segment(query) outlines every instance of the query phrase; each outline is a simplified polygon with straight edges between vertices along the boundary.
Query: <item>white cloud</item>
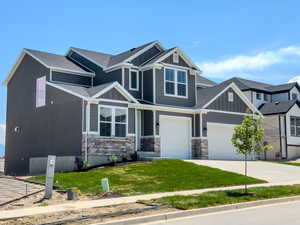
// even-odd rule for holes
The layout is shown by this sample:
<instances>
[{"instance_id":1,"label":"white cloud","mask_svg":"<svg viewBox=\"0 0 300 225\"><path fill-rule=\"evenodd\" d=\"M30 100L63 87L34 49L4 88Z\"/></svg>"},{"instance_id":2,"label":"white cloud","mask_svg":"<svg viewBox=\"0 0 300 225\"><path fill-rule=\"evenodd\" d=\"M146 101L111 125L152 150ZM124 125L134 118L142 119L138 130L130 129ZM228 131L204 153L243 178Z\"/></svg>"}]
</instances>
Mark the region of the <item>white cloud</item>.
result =
<instances>
[{"instance_id":1,"label":"white cloud","mask_svg":"<svg viewBox=\"0 0 300 225\"><path fill-rule=\"evenodd\" d=\"M300 83L300 76L296 76L294 77L287 82L289 83L294 82L298 82L299 85Z\"/></svg>"},{"instance_id":2,"label":"white cloud","mask_svg":"<svg viewBox=\"0 0 300 225\"><path fill-rule=\"evenodd\" d=\"M245 74L256 71L260 71L273 65L281 63L286 61L288 57L293 56L300 57L300 47L296 46L288 46L288 47L275 50L271 51L262 51L255 54L249 55L239 55L233 56L223 60L218 61L202 62L196 63L203 72L205 74L211 77L220 78L227 78L237 74L238 75Z\"/></svg>"},{"instance_id":3,"label":"white cloud","mask_svg":"<svg viewBox=\"0 0 300 225\"><path fill-rule=\"evenodd\" d=\"M5 133L6 125L4 124L0 124L0 144L5 144Z\"/></svg>"}]
</instances>

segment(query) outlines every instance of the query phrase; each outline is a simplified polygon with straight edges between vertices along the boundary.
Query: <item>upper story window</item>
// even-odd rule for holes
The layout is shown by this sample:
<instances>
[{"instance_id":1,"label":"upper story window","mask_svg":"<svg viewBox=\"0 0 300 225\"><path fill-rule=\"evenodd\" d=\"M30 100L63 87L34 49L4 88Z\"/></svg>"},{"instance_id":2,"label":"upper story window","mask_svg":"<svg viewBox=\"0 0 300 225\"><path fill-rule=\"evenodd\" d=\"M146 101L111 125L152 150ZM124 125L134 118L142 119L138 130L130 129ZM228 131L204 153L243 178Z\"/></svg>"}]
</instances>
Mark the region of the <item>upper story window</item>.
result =
<instances>
[{"instance_id":1,"label":"upper story window","mask_svg":"<svg viewBox=\"0 0 300 225\"><path fill-rule=\"evenodd\" d=\"M269 101L269 96L266 94L264 94L264 101Z\"/></svg>"},{"instance_id":2,"label":"upper story window","mask_svg":"<svg viewBox=\"0 0 300 225\"><path fill-rule=\"evenodd\" d=\"M173 53L173 62L175 63L179 63L179 57L178 53Z\"/></svg>"},{"instance_id":3,"label":"upper story window","mask_svg":"<svg viewBox=\"0 0 300 225\"><path fill-rule=\"evenodd\" d=\"M233 102L234 101L234 97L233 92L228 92L228 100L229 102Z\"/></svg>"},{"instance_id":4,"label":"upper story window","mask_svg":"<svg viewBox=\"0 0 300 225\"><path fill-rule=\"evenodd\" d=\"M186 71L174 69L166 68L165 71L165 85L164 83L165 89L165 95L168 96L183 97L187 97L188 88L187 85L187 73Z\"/></svg>"},{"instance_id":5,"label":"upper story window","mask_svg":"<svg viewBox=\"0 0 300 225\"><path fill-rule=\"evenodd\" d=\"M300 136L300 117L296 117L292 116L290 118L290 128L291 136L298 136L296 137Z\"/></svg>"},{"instance_id":6,"label":"upper story window","mask_svg":"<svg viewBox=\"0 0 300 225\"><path fill-rule=\"evenodd\" d=\"M129 81L130 85L129 89L132 90L138 91L139 89L139 77L138 73L140 73L136 70L131 70L130 72Z\"/></svg>"},{"instance_id":7,"label":"upper story window","mask_svg":"<svg viewBox=\"0 0 300 225\"><path fill-rule=\"evenodd\" d=\"M298 98L298 94L296 93L292 93L292 100L297 100Z\"/></svg>"},{"instance_id":8,"label":"upper story window","mask_svg":"<svg viewBox=\"0 0 300 225\"><path fill-rule=\"evenodd\" d=\"M257 100L261 100L261 93L256 93L256 98Z\"/></svg>"},{"instance_id":9,"label":"upper story window","mask_svg":"<svg viewBox=\"0 0 300 225\"><path fill-rule=\"evenodd\" d=\"M99 118L100 132L100 136L105 137L126 137L127 123L127 109L123 108L105 107L100 107L100 111L99 115L100 119Z\"/></svg>"}]
</instances>

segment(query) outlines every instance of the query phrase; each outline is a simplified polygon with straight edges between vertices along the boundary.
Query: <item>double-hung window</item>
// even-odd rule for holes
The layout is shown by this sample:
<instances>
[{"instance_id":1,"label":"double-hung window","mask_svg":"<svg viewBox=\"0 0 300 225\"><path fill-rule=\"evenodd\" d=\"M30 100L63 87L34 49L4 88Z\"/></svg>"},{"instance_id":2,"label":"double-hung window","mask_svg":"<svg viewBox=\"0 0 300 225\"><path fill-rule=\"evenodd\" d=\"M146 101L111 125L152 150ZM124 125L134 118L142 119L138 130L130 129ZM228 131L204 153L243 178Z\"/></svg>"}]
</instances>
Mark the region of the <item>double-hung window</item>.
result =
<instances>
[{"instance_id":1,"label":"double-hung window","mask_svg":"<svg viewBox=\"0 0 300 225\"><path fill-rule=\"evenodd\" d=\"M300 135L300 117L296 117L292 116L290 118L290 126L291 136L295 136L299 137Z\"/></svg>"},{"instance_id":2,"label":"double-hung window","mask_svg":"<svg viewBox=\"0 0 300 225\"><path fill-rule=\"evenodd\" d=\"M140 73L136 70L131 70L130 73L130 90L133 90L138 91L139 89L139 78L138 73Z\"/></svg>"},{"instance_id":3,"label":"double-hung window","mask_svg":"<svg viewBox=\"0 0 300 225\"><path fill-rule=\"evenodd\" d=\"M100 114L99 118L100 122L100 136L105 137L126 137L127 123L127 109L123 108L100 107Z\"/></svg>"},{"instance_id":4,"label":"double-hung window","mask_svg":"<svg viewBox=\"0 0 300 225\"><path fill-rule=\"evenodd\" d=\"M165 71L165 95L169 96L182 97L187 97L187 72L183 70L178 70L166 68Z\"/></svg>"}]
</instances>

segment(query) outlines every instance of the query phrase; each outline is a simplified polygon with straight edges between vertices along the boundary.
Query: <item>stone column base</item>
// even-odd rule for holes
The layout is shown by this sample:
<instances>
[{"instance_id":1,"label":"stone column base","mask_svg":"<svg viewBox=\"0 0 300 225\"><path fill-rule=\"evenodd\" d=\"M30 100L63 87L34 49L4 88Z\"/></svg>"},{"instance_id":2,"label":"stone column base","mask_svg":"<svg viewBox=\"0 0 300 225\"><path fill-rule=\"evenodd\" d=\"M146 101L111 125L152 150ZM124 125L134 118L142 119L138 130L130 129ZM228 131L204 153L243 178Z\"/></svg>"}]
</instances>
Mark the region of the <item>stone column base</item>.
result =
<instances>
[{"instance_id":1,"label":"stone column base","mask_svg":"<svg viewBox=\"0 0 300 225\"><path fill-rule=\"evenodd\" d=\"M208 140L203 138L195 138L197 139L192 139L192 158L195 159L208 159Z\"/></svg>"}]
</instances>

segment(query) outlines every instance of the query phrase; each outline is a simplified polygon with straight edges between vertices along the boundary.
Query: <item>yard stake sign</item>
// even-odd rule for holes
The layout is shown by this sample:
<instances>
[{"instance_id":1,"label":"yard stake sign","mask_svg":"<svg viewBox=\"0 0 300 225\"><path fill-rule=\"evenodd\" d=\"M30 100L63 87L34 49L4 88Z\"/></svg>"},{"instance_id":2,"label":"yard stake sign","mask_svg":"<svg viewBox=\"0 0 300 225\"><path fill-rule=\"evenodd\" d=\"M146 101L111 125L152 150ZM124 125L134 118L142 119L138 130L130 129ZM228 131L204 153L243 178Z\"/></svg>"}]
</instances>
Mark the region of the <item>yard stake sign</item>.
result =
<instances>
[{"instance_id":1,"label":"yard stake sign","mask_svg":"<svg viewBox=\"0 0 300 225\"><path fill-rule=\"evenodd\" d=\"M101 184L103 192L109 192L110 190L108 178L104 178L102 179L101 180Z\"/></svg>"},{"instance_id":2,"label":"yard stake sign","mask_svg":"<svg viewBox=\"0 0 300 225\"><path fill-rule=\"evenodd\" d=\"M49 155L48 158L47 164L46 181L46 185L44 198L47 199L51 199L52 196L53 186L54 177L55 167L56 156L52 155Z\"/></svg>"}]
</instances>

